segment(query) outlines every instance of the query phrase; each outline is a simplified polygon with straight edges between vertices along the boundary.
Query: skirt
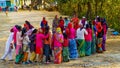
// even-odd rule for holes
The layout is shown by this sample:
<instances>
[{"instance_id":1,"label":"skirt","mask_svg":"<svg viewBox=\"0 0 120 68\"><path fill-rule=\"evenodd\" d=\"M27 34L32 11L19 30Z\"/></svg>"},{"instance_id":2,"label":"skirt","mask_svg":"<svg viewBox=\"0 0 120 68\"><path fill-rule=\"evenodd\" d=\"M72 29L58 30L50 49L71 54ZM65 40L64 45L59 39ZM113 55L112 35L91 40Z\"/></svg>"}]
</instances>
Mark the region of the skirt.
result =
<instances>
[{"instance_id":1,"label":"skirt","mask_svg":"<svg viewBox=\"0 0 120 68\"><path fill-rule=\"evenodd\" d=\"M106 35L103 35L102 43L102 47L103 51L106 51L106 45L105 47L106 41Z\"/></svg>"},{"instance_id":2,"label":"skirt","mask_svg":"<svg viewBox=\"0 0 120 68\"><path fill-rule=\"evenodd\" d=\"M85 55L85 40L81 39L79 39L77 40L78 46L78 52L80 57L84 57Z\"/></svg>"},{"instance_id":3,"label":"skirt","mask_svg":"<svg viewBox=\"0 0 120 68\"><path fill-rule=\"evenodd\" d=\"M85 54L86 56L90 56L91 54L91 41L86 41L85 46Z\"/></svg>"},{"instance_id":4,"label":"skirt","mask_svg":"<svg viewBox=\"0 0 120 68\"><path fill-rule=\"evenodd\" d=\"M62 61L62 47L54 47L54 63L56 64L60 64Z\"/></svg>"},{"instance_id":5,"label":"skirt","mask_svg":"<svg viewBox=\"0 0 120 68\"><path fill-rule=\"evenodd\" d=\"M28 52L29 51L28 46L29 45L23 45L23 52Z\"/></svg>"},{"instance_id":6,"label":"skirt","mask_svg":"<svg viewBox=\"0 0 120 68\"><path fill-rule=\"evenodd\" d=\"M92 38L91 48L91 52L92 54L96 53L96 37L94 35Z\"/></svg>"},{"instance_id":7,"label":"skirt","mask_svg":"<svg viewBox=\"0 0 120 68\"><path fill-rule=\"evenodd\" d=\"M63 47L62 56L63 56L63 60L64 62L68 62L69 60L69 52L68 47Z\"/></svg>"},{"instance_id":8,"label":"skirt","mask_svg":"<svg viewBox=\"0 0 120 68\"><path fill-rule=\"evenodd\" d=\"M78 58L78 56L77 45L75 39L70 39L69 42L69 52L70 54L69 55L70 59L74 59Z\"/></svg>"},{"instance_id":9,"label":"skirt","mask_svg":"<svg viewBox=\"0 0 120 68\"><path fill-rule=\"evenodd\" d=\"M102 38L97 38L97 51L98 53L102 53L103 52L102 47Z\"/></svg>"},{"instance_id":10,"label":"skirt","mask_svg":"<svg viewBox=\"0 0 120 68\"><path fill-rule=\"evenodd\" d=\"M36 54L43 54L43 48L37 47L36 48Z\"/></svg>"}]
</instances>

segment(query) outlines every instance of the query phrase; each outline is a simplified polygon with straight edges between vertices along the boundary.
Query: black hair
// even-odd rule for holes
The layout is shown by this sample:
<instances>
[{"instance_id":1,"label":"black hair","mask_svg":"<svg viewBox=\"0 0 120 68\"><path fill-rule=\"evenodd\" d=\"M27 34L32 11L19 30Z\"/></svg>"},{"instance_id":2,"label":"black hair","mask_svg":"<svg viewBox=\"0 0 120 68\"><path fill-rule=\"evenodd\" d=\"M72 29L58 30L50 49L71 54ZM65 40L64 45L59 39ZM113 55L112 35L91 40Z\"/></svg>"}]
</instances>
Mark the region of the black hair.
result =
<instances>
[{"instance_id":1,"label":"black hair","mask_svg":"<svg viewBox=\"0 0 120 68\"><path fill-rule=\"evenodd\" d=\"M88 23L86 26L86 29L90 28L90 25Z\"/></svg>"},{"instance_id":2,"label":"black hair","mask_svg":"<svg viewBox=\"0 0 120 68\"><path fill-rule=\"evenodd\" d=\"M34 29L32 32L32 34L37 33L37 29Z\"/></svg>"},{"instance_id":3,"label":"black hair","mask_svg":"<svg viewBox=\"0 0 120 68\"><path fill-rule=\"evenodd\" d=\"M100 22L101 20L100 16L99 18L98 16L97 21Z\"/></svg>"},{"instance_id":4,"label":"black hair","mask_svg":"<svg viewBox=\"0 0 120 68\"><path fill-rule=\"evenodd\" d=\"M30 30L31 29L34 27L30 24L30 22L26 20L25 22L28 26Z\"/></svg>"},{"instance_id":5,"label":"black hair","mask_svg":"<svg viewBox=\"0 0 120 68\"><path fill-rule=\"evenodd\" d=\"M62 16L59 18L62 19Z\"/></svg>"},{"instance_id":6,"label":"black hair","mask_svg":"<svg viewBox=\"0 0 120 68\"><path fill-rule=\"evenodd\" d=\"M24 28L23 27L21 36L22 38L27 31L26 28Z\"/></svg>"},{"instance_id":7,"label":"black hair","mask_svg":"<svg viewBox=\"0 0 120 68\"><path fill-rule=\"evenodd\" d=\"M18 31L21 31L22 27L18 25L16 27Z\"/></svg>"},{"instance_id":8,"label":"black hair","mask_svg":"<svg viewBox=\"0 0 120 68\"><path fill-rule=\"evenodd\" d=\"M50 26L46 26L45 29L45 35L48 34L50 28L48 27Z\"/></svg>"},{"instance_id":9,"label":"black hair","mask_svg":"<svg viewBox=\"0 0 120 68\"><path fill-rule=\"evenodd\" d=\"M67 39L68 37L66 33L63 33L64 38Z\"/></svg>"},{"instance_id":10,"label":"black hair","mask_svg":"<svg viewBox=\"0 0 120 68\"><path fill-rule=\"evenodd\" d=\"M68 20L68 18L66 17L63 19Z\"/></svg>"}]
</instances>

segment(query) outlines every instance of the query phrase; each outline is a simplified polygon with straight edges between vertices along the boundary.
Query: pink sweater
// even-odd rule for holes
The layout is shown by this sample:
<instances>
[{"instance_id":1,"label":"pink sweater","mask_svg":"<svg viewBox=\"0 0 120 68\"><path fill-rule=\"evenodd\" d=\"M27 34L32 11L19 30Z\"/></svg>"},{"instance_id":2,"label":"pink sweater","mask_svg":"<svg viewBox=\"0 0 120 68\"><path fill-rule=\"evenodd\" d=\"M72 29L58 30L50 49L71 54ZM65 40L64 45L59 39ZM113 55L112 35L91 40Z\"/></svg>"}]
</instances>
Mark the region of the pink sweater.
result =
<instances>
[{"instance_id":1,"label":"pink sweater","mask_svg":"<svg viewBox=\"0 0 120 68\"><path fill-rule=\"evenodd\" d=\"M88 35L85 35L85 40L88 41L92 41L92 31L89 27L89 29L86 29L88 33Z\"/></svg>"},{"instance_id":2,"label":"pink sweater","mask_svg":"<svg viewBox=\"0 0 120 68\"><path fill-rule=\"evenodd\" d=\"M22 38L21 36L21 32L18 31L16 34L16 44L18 45L22 45L23 36Z\"/></svg>"},{"instance_id":3,"label":"pink sweater","mask_svg":"<svg viewBox=\"0 0 120 68\"><path fill-rule=\"evenodd\" d=\"M74 28L70 28L69 31L68 39L69 38L70 39L74 39L76 34L75 35L76 32Z\"/></svg>"},{"instance_id":4,"label":"pink sweater","mask_svg":"<svg viewBox=\"0 0 120 68\"><path fill-rule=\"evenodd\" d=\"M61 34L56 34L54 41L54 47L62 47L63 39L63 35Z\"/></svg>"},{"instance_id":5,"label":"pink sweater","mask_svg":"<svg viewBox=\"0 0 120 68\"><path fill-rule=\"evenodd\" d=\"M16 35L18 31L14 25L13 29L14 33L13 38L15 44L16 42Z\"/></svg>"},{"instance_id":6,"label":"pink sweater","mask_svg":"<svg viewBox=\"0 0 120 68\"><path fill-rule=\"evenodd\" d=\"M43 39L47 38L48 36L49 35L44 36L46 35L40 33L38 34L36 34L36 47L39 48L43 48Z\"/></svg>"}]
</instances>

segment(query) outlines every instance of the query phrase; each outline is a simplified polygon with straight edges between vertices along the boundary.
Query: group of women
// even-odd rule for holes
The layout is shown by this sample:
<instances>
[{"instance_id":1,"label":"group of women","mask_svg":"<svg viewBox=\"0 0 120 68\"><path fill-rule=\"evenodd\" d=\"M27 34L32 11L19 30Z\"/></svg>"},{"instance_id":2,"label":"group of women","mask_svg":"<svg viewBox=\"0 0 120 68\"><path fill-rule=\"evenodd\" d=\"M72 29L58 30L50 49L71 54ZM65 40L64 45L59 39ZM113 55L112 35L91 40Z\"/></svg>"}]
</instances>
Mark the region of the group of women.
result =
<instances>
[{"instance_id":1,"label":"group of women","mask_svg":"<svg viewBox=\"0 0 120 68\"><path fill-rule=\"evenodd\" d=\"M10 61L13 60L12 57L12 49L15 48L16 55L15 59L15 63L18 64L22 63L23 64L41 63L45 63L47 64L53 61L54 61L55 64L59 64L62 62L67 62L71 60L72 59L76 59L79 57L89 56L97 52L97 53L101 53L104 51L106 51L105 44L106 40L107 28L106 20L104 18L100 18L98 15L95 20L91 21L86 21L88 20L84 17L80 20L75 14L69 21L67 17L66 17L63 19L62 17L58 18L57 15L56 15L53 21L52 26L52 32L50 32L50 28L47 21L46 20L44 16L43 19L40 23L40 28L36 29L31 25L29 21L25 21L24 27L22 27L19 25L15 25L15 26L11 28L10 32L11 32L6 43L5 53L4 54L1 59L5 61L5 59L7 56L8 55Z\"/></svg>"}]
</instances>

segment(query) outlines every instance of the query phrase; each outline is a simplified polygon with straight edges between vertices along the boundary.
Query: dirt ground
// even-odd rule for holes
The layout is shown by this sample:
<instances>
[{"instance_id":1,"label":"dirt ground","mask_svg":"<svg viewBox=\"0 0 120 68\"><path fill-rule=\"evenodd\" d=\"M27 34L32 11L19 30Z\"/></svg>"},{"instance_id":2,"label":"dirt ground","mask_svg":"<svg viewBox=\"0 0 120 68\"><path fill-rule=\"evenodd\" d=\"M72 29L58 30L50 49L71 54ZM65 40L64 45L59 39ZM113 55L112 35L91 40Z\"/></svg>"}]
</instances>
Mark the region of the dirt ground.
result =
<instances>
[{"instance_id":1,"label":"dirt ground","mask_svg":"<svg viewBox=\"0 0 120 68\"><path fill-rule=\"evenodd\" d=\"M106 45L107 51L103 52L105 53L100 54L96 54L89 56L85 56L87 57L80 58L76 60L71 60L70 62L59 64L59 65L51 63L52 64L45 65L47 64L38 65L34 64L30 65L31 64L27 65L21 65L23 64L18 65L14 64L14 61L12 61L0 62L0 68L120 68L120 36L113 36L109 34L111 33L109 33ZM9 32L10 28L16 24L21 25L23 25L24 21L26 20L30 21L32 25L34 25L37 29L39 26L39 24L42 19L42 17L47 17L45 18L49 21L48 22L50 26L55 15L61 16L58 12L54 12L40 11L31 11L33 12L25 11L21 11L19 12L9 12L8 16L6 16L4 12L0 12L0 53L1 51L0 56L1 58L4 53L5 43L9 34Z\"/></svg>"}]
</instances>

